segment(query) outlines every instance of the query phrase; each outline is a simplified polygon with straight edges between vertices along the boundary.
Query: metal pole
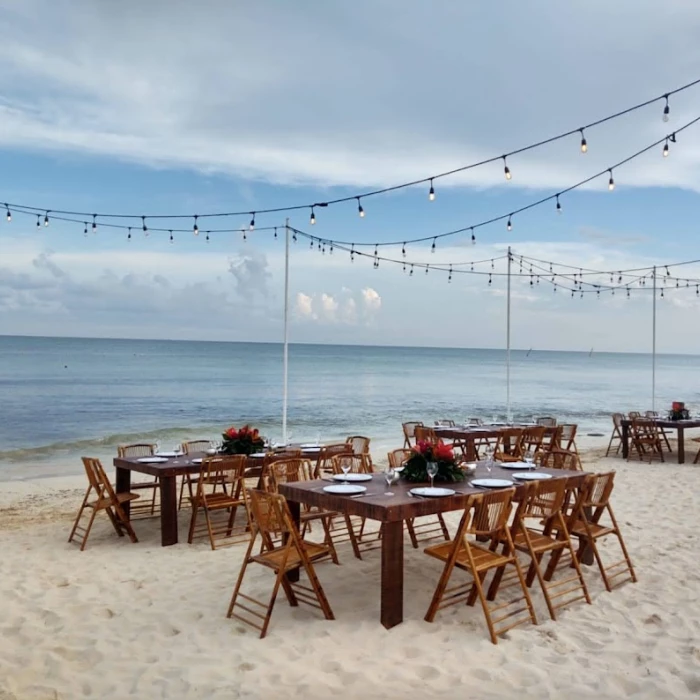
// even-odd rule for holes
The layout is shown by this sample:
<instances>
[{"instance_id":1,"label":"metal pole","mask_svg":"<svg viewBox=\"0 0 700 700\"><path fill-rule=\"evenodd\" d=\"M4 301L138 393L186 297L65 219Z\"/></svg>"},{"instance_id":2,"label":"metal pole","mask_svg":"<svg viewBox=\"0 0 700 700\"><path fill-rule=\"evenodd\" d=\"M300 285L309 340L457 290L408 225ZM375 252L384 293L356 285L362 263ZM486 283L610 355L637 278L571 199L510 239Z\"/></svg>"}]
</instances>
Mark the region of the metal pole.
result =
<instances>
[{"instance_id":1,"label":"metal pole","mask_svg":"<svg viewBox=\"0 0 700 700\"><path fill-rule=\"evenodd\" d=\"M657 270L655 265L653 268L653 309L652 332L652 388L651 407L652 411L655 411L655 391L656 369L656 321L657 289Z\"/></svg>"},{"instance_id":2,"label":"metal pole","mask_svg":"<svg viewBox=\"0 0 700 700\"><path fill-rule=\"evenodd\" d=\"M511 422L510 374L510 361L511 339L511 267L512 259L510 246L509 245L507 256L507 312L506 349L506 421Z\"/></svg>"},{"instance_id":3,"label":"metal pole","mask_svg":"<svg viewBox=\"0 0 700 700\"><path fill-rule=\"evenodd\" d=\"M287 422L288 400L288 324L289 302L289 219L287 218L285 224L285 265L284 288L284 336L283 359L283 396L282 419L282 444L286 446L287 440Z\"/></svg>"}]
</instances>

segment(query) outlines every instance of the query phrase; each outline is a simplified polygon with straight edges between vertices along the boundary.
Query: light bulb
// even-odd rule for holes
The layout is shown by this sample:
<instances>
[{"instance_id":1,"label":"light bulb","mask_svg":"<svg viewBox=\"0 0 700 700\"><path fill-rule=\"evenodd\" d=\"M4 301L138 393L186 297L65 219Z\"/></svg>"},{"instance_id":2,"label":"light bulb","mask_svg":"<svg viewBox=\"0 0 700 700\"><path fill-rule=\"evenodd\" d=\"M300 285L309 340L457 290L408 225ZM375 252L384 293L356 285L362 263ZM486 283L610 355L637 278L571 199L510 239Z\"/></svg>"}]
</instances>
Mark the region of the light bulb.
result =
<instances>
[{"instance_id":1,"label":"light bulb","mask_svg":"<svg viewBox=\"0 0 700 700\"><path fill-rule=\"evenodd\" d=\"M512 175L506 161L506 157L504 156L503 155L504 167L504 172L506 180L511 180L512 176Z\"/></svg>"},{"instance_id":2,"label":"light bulb","mask_svg":"<svg viewBox=\"0 0 700 700\"><path fill-rule=\"evenodd\" d=\"M583 129L580 130L581 136L581 142L580 147L581 153L586 153L588 149L587 142L584 134Z\"/></svg>"},{"instance_id":3,"label":"light bulb","mask_svg":"<svg viewBox=\"0 0 700 700\"><path fill-rule=\"evenodd\" d=\"M612 170L609 170L610 176L608 185L609 191L613 191L615 187L615 185Z\"/></svg>"},{"instance_id":4,"label":"light bulb","mask_svg":"<svg viewBox=\"0 0 700 700\"><path fill-rule=\"evenodd\" d=\"M668 95L665 95L666 104L665 105L663 112L662 120L665 122L668 122L670 118L670 109L668 101Z\"/></svg>"},{"instance_id":5,"label":"light bulb","mask_svg":"<svg viewBox=\"0 0 700 700\"><path fill-rule=\"evenodd\" d=\"M510 216L509 216L507 224L507 230L510 231L512 230L512 221Z\"/></svg>"},{"instance_id":6,"label":"light bulb","mask_svg":"<svg viewBox=\"0 0 700 700\"><path fill-rule=\"evenodd\" d=\"M430 202L435 200L435 192L432 179L431 179L430 183L429 198Z\"/></svg>"},{"instance_id":7,"label":"light bulb","mask_svg":"<svg viewBox=\"0 0 700 700\"><path fill-rule=\"evenodd\" d=\"M559 196L557 194L556 201L556 212L559 214L563 213L562 212L562 208L559 200Z\"/></svg>"},{"instance_id":8,"label":"light bulb","mask_svg":"<svg viewBox=\"0 0 700 700\"><path fill-rule=\"evenodd\" d=\"M97 229L96 216L97 215L93 214L92 231L94 233L96 233Z\"/></svg>"},{"instance_id":9,"label":"light bulb","mask_svg":"<svg viewBox=\"0 0 700 700\"><path fill-rule=\"evenodd\" d=\"M313 207L311 208L310 223L312 225L314 225L316 222L315 213Z\"/></svg>"},{"instance_id":10,"label":"light bulb","mask_svg":"<svg viewBox=\"0 0 700 700\"><path fill-rule=\"evenodd\" d=\"M36 222L37 229L39 229L41 225L40 221L40 217L41 216L37 215L37 224Z\"/></svg>"},{"instance_id":11,"label":"light bulb","mask_svg":"<svg viewBox=\"0 0 700 700\"><path fill-rule=\"evenodd\" d=\"M358 196L358 213L361 218L364 218L365 214L365 212L361 204L360 198Z\"/></svg>"},{"instance_id":12,"label":"light bulb","mask_svg":"<svg viewBox=\"0 0 700 700\"><path fill-rule=\"evenodd\" d=\"M196 237L199 233L198 222L198 217L196 214L194 218L193 231L193 232Z\"/></svg>"},{"instance_id":13,"label":"light bulb","mask_svg":"<svg viewBox=\"0 0 700 700\"><path fill-rule=\"evenodd\" d=\"M11 223L12 217L11 213L10 211L6 204L6 218L9 224L10 221Z\"/></svg>"},{"instance_id":14,"label":"light bulb","mask_svg":"<svg viewBox=\"0 0 700 700\"><path fill-rule=\"evenodd\" d=\"M252 216L249 226L249 230L253 231L255 227L255 212L251 212L251 216Z\"/></svg>"},{"instance_id":15,"label":"light bulb","mask_svg":"<svg viewBox=\"0 0 700 700\"><path fill-rule=\"evenodd\" d=\"M142 216L142 228L144 232L147 232L148 230L146 223L146 219L145 216Z\"/></svg>"},{"instance_id":16,"label":"light bulb","mask_svg":"<svg viewBox=\"0 0 700 700\"><path fill-rule=\"evenodd\" d=\"M47 227L48 227L49 223L48 211L47 211L44 218L44 226Z\"/></svg>"},{"instance_id":17,"label":"light bulb","mask_svg":"<svg viewBox=\"0 0 700 700\"><path fill-rule=\"evenodd\" d=\"M667 139L664 145L662 153L663 155L663 157L667 157L669 153L669 146L668 139Z\"/></svg>"}]
</instances>

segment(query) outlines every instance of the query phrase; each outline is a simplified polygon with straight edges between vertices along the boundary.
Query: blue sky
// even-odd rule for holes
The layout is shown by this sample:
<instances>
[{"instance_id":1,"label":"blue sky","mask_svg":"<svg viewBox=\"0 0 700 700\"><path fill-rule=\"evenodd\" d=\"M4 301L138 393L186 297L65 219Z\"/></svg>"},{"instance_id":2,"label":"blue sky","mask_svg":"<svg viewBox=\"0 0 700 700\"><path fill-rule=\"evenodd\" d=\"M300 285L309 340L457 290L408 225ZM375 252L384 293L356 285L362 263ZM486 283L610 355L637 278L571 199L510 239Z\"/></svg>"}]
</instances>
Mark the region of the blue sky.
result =
<instances>
[{"instance_id":1,"label":"blue sky","mask_svg":"<svg viewBox=\"0 0 700 700\"><path fill-rule=\"evenodd\" d=\"M54 209L182 214L263 208L330 199L425 176L499 154L593 120L700 77L700 7L687 1L606 3L574 1L555 15L548 4L506 2L495 8L447 2L435 5L363 0L351 6L314 2L301 5L203 2L194 10L157 2L131 7L135 15L88 3L0 0L5 39L0 53L0 200ZM37 233L35 219L15 215L9 225L0 217L0 324L5 333L220 339L276 341L281 337L284 244L266 232L205 238L179 233L174 241L135 229L133 240L104 228L84 238L81 225L53 224ZM478 230L476 247L465 236L409 249L407 260L446 263L501 255L508 244L523 254L602 270L699 258L696 229L700 176L700 125L683 132L665 160L658 148L615 172L616 190L608 193L605 179L563 198L561 217L549 205L516 217L510 233L502 222ZM301 242L291 250L292 339L297 341L499 347L504 343L504 291L501 279L489 288L483 278L408 277L395 267L312 252ZM663 124L660 103L587 132L589 152L581 155L577 137L508 160L514 178L506 183L499 163L436 182L437 199L429 203L425 186L362 201L367 217L359 219L355 202L319 210L312 230L306 212L291 214L292 224L317 236L370 242L428 236L508 212L572 184L624 158L700 114L700 86L671 98L671 122ZM523 347L646 351L649 346L650 296L638 290L630 299L570 299L522 282L514 283L514 345ZM700 351L694 293L667 294L659 311L660 351ZM256 216L256 226L283 225L284 214ZM665 41L658 26L673 27L673 41Z\"/></svg>"}]
</instances>

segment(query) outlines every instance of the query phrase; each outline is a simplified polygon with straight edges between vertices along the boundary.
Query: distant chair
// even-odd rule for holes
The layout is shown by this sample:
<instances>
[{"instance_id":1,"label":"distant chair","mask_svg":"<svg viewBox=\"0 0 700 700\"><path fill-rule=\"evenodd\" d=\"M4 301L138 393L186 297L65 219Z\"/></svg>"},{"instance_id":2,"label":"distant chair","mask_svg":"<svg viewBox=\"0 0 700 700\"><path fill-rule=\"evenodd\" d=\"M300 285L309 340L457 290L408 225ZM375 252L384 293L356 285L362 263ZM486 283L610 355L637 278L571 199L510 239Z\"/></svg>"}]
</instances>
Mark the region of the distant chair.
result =
<instances>
[{"instance_id":1,"label":"distant chair","mask_svg":"<svg viewBox=\"0 0 700 700\"><path fill-rule=\"evenodd\" d=\"M469 425L478 426L482 426L484 423L482 419L477 417L471 417L467 420Z\"/></svg>"},{"instance_id":2,"label":"distant chair","mask_svg":"<svg viewBox=\"0 0 700 700\"><path fill-rule=\"evenodd\" d=\"M80 551L84 551L96 514L100 511L106 511L111 523L119 537L123 537L126 532L133 544L139 541L122 506L125 503L139 498L139 494L131 493L116 493L106 475L99 459L86 457L81 457L88 480L88 488L80 507L69 537L68 542L75 540L80 544ZM80 525L81 518L86 508L90 509L91 513L86 528Z\"/></svg>"},{"instance_id":3,"label":"distant chair","mask_svg":"<svg viewBox=\"0 0 700 700\"><path fill-rule=\"evenodd\" d=\"M546 429L546 426L530 426L524 429L522 444L523 453L530 452L535 455L542 451L543 441Z\"/></svg>"},{"instance_id":4,"label":"distant chair","mask_svg":"<svg viewBox=\"0 0 700 700\"><path fill-rule=\"evenodd\" d=\"M655 421L634 417L630 420L630 436L631 438L628 462L633 452L636 452L641 462L647 456L650 463L656 455L663 463L664 459L660 431Z\"/></svg>"},{"instance_id":5,"label":"distant chair","mask_svg":"<svg viewBox=\"0 0 700 700\"><path fill-rule=\"evenodd\" d=\"M623 413L612 413L613 428L608 447L605 456L609 456L610 451L612 447L615 443L615 455L617 455L621 449L623 437L622 436L622 430L621 423L624 418Z\"/></svg>"},{"instance_id":6,"label":"distant chair","mask_svg":"<svg viewBox=\"0 0 700 700\"><path fill-rule=\"evenodd\" d=\"M575 440L578 425L574 424L563 424L557 427L560 427L559 445L562 449L578 453L578 451Z\"/></svg>"},{"instance_id":7,"label":"distant chair","mask_svg":"<svg viewBox=\"0 0 700 700\"><path fill-rule=\"evenodd\" d=\"M669 452L672 452L668 436L672 431L668 431L662 428L659 428L659 431L664 442ZM658 420L662 419L662 418L657 411L649 410L645 412L645 417L652 420Z\"/></svg>"},{"instance_id":8,"label":"distant chair","mask_svg":"<svg viewBox=\"0 0 700 700\"><path fill-rule=\"evenodd\" d=\"M388 452L388 461L389 465L393 468L401 467L412 455L412 449L400 448Z\"/></svg>"},{"instance_id":9,"label":"distant chair","mask_svg":"<svg viewBox=\"0 0 700 700\"><path fill-rule=\"evenodd\" d=\"M541 467L547 468L577 471L582 469L579 457L577 453L554 447L551 451L539 453L537 460Z\"/></svg>"},{"instance_id":10,"label":"distant chair","mask_svg":"<svg viewBox=\"0 0 700 700\"><path fill-rule=\"evenodd\" d=\"M353 455L352 445L347 443L336 443L323 446L319 452L315 467L313 471L312 478L316 479L322 477L324 473L328 473L333 471L332 462L335 457L341 455ZM368 467L367 471L372 471L371 465L364 454L357 455L357 457Z\"/></svg>"},{"instance_id":11,"label":"distant chair","mask_svg":"<svg viewBox=\"0 0 700 700\"><path fill-rule=\"evenodd\" d=\"M211 447L211 443L209 440L199 439L197 440L186 441L182 443L182 449L185 454L189 454L202 452L206 452Z\"/></svg>"},{"instance_id":12,"label":"distant chair","mask_svg":"<svg viewBox=\"0 0 700 700\"><path fill-rule=\"evenodd\" d=\"M439 419L434 422L435 427L455 427L455 421L451 419Z\"/></svg>"},{"instance_id":13,"label":"distant chair","mask_svg":"<svg viewBox=\"0 0 700 700\"><path fill-rule=\"evenodd\" d=\"M417 421L407 422L402 424L402 426L404 437L404 445L406 448L410 448L415 445L416 438L415 433L415 429L418 427L423 427L423 422ZM411 442L413 439L413 445Z\"/></svg>"},{"instance_id":14,"label":"distant chair","mask_svg":"<svg viewBox=\"0 0 700 700\"><path fill-rule=\"evenodd\" d=\"M435 444L439 441L436 432L433 428L422 426L416 426L414 433L416 442L427 442Z\"/></svg>"},{"instance_id":15,"label":"distant chair","mask_svg":"<svg viewBox=\"0 0 700 700\"><path fill-rule=\"evenodd\" d=\"M628 413L628 417L630 420L635 419L641 418L641 413L638 411L631 411Z\"/></svg>"},{"instance_id":16,"label":"distant chair","mask_svg":"<svg viewBox=\"0 0 700 700\"><path fill-rule=\"evenodd\" d=\"M538 417L536 421L537 425L548 427L557 427L557 420L555 417L547 416Z\"/></svg>"},{"instance_id":17,"label":"distant chair","mask_svg":"<svg viewBox=\"0 0 700 700\"><path fill-rule=\"evenodd\" d=\"M499 431L494 450L494 457L497 461L506 462L511 462L523 460L523 445L524 429L520 428L506 428Z\"/></svg>"},{"instance_id":18,"label":"distant chair","mask_svg":"<svg viewBox=\"0 0 700 700\"><path fill-rule=\"evenodd\" d=\"M151 491L150 497L150 502L146 501L132 505L131 510L131 519L135 519L136 515L144 515L151 516L156 514L156 499L160 484L159 479L156 475L151 481L132 482L130 488L132 492L137 491ZM118 458L124 459L145 457L154 455L156 450L156 445L153 443L133 443L135 444L122 445L118 446L117 451Z\"/></svg>"},{"instance_id":19,"label":"distant chair","mask_svg":"<svg viewBox=\"0 0 700 700\"><path fill-rule=\"evenodd\" d=\"M351 436L346 439L346 444L351 445L352 453L355 454L364 455L366 461L371 467L372 461L370 450L370 438L362 436Z\"/></svg>"},{"instance_id":20,"label":"distant chair","mask_svg":"<svg viewBox=\"0 0 700 700\"><path fill-rule=\"evenodd\" d=\"M206 452L211 446L210 440L198 439L183 442L181 445L182 451L187 455ZM184 495L185 487L187 487L190 501L191 503L199 477L189 474L185 474L182 479L178 506L180 510L184 501Z\"/></svg>"}]
</instances>

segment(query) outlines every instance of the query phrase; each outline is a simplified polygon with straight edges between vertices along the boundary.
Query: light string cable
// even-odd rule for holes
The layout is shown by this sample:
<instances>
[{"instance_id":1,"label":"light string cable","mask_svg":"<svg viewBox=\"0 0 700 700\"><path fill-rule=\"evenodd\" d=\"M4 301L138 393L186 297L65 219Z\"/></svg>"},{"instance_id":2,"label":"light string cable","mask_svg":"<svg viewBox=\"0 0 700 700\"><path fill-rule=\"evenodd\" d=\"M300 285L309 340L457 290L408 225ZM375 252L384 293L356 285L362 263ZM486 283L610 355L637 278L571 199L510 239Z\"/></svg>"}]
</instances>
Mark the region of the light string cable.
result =
<instances>
[{"instance_id":1,"label":"light string cable","mask_svg":"<svg viewBox=\"0 0 700 700\"><path fill-rule=\"evenodd\" d=\"M428 197L431 201L435 200L434 181L502 160L506 179L510 180L512 176L507 159L557 141L576 135L580 135L580 151L586 154L588 147L585 131L626 115L663 100L665 104L662 115L664 121L668 121L670 114L669 98L700 84L700 77L686 84L602 118L508 152L466 165L432 175L390 186L330 200L287 206L269 207L252 210L244 210L224 212L211 212L188 214L140 214L84 212L18 204L8 202L4 204L8 210L20 209L27 213L44 216L46 220L60 216L78 217L82 220L102 220L112 218L131 219L137 222L147 220L172 219L193 219L193 228L198 227L198 221L205 218L251 216L251 223L254 228L256 215L304 210L310 210L310 223L316 223L316 209L349 202L356 202L359 216L364 217L366 213L361 201L375 196L423 184L430 184Z\"/></svg>"},{"instance_id":2,"label":"light string cable","mask_svg":"<svg viewBox=\"0 0 700 700\"><path fill-rule=\"evenodd\" d=\"M615 186L613 175L615 170L632 161L669 140L676 141L676 136L700 121L700 115L680 127L671 133L664 136L629 156L570 186L523 206L478 222L445 232L417 237L386 241L365 242L361 241L351 241L307 235L315 239L335 246L344 245L358 247L397 246L401 245L406 246L412 244L432 241L434 245L439 240L466 232L471 232L473 243L475 240L475 230L482 227L501 221L507 220L507 230L511 230L513 226L513 219L516 215L554 201L559 202L560 197L584 186L602 176L609 176L608 186L611 191Z\"/></svg>"}]
</instances>

